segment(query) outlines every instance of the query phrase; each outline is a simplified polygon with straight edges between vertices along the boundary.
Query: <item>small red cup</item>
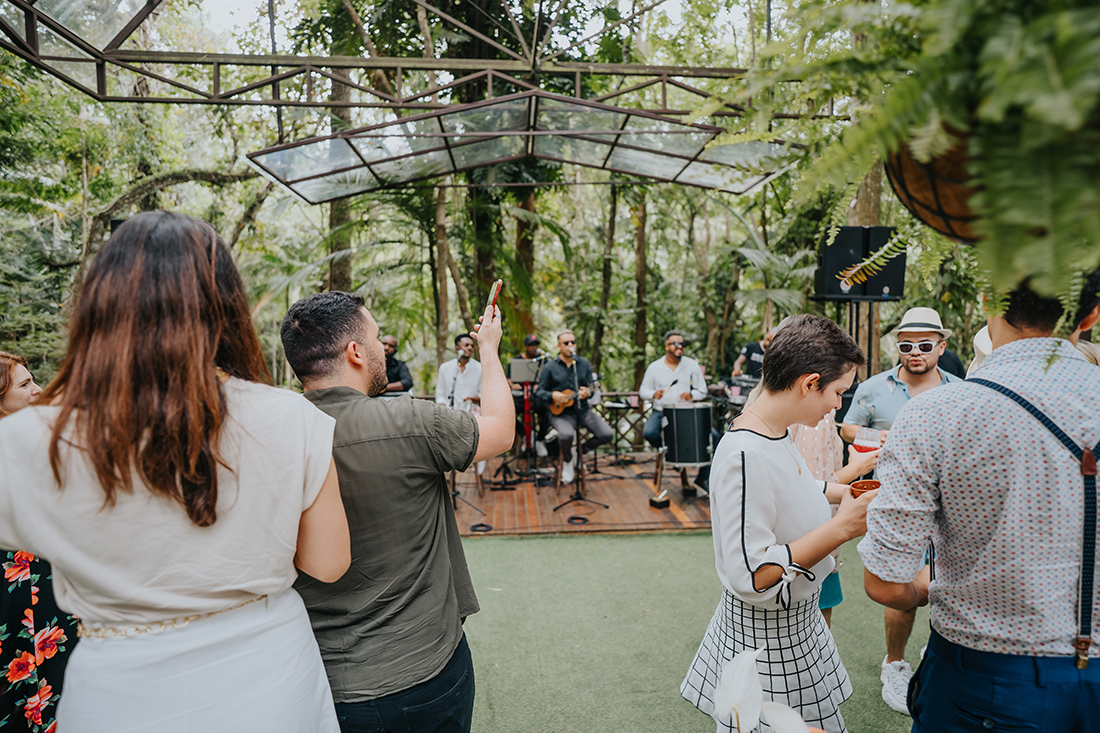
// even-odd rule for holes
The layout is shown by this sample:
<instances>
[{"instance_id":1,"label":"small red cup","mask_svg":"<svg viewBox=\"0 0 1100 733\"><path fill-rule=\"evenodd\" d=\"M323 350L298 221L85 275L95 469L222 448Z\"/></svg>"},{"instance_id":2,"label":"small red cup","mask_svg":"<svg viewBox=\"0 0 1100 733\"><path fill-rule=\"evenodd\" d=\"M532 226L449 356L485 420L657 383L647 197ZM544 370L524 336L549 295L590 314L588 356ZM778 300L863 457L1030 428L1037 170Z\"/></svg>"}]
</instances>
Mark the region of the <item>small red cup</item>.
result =
<instances>
[{"instance_id":1,"label":"small red cup","mask_svg":"<svg viewBox=\"0 0 1100 733\"><path fill-rule=\"evenodd\" d=\"M861 481L856 481L851 484L851 493L853 497L857 497L868 491L879 489L881 485L881 482L876 480L859 480Z\"/></svg>"}]
</instances>

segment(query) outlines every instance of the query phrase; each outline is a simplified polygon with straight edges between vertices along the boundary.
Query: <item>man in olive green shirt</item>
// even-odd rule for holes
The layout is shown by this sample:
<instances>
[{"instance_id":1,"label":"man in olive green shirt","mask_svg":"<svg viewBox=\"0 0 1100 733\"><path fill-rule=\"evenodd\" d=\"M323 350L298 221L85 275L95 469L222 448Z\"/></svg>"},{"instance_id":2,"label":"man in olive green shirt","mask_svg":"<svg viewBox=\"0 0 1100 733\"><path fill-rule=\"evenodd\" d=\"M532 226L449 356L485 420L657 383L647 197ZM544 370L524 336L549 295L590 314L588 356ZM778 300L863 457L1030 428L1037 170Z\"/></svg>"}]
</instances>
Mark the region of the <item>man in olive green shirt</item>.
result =
<instances>
[{"instance_id":1,"label":"man in olive green shirt","mask_svg":"<svg viewBox=\"0 0 1100 733\"><path fill-rule=\"evenodd\" d=\"M286 357L304 386L306 397L337 421L333 450L351 532L353 561L346 575L330 585L301 574L295 586L305 601L327 670L341 726L346 730L400 733L469 732L474 695L473 667L461 622L478 608L449 496L447 474L506 451L514 439L514 407L497 351L502 331L499 310L487 309L478 332L482 361L482 415L476 416L405 396L386 401L369 398L386 389L385 358L375 322L356 294L329 292L309 296L290 308L281 326Z\"/></svg>"}]
</instances>

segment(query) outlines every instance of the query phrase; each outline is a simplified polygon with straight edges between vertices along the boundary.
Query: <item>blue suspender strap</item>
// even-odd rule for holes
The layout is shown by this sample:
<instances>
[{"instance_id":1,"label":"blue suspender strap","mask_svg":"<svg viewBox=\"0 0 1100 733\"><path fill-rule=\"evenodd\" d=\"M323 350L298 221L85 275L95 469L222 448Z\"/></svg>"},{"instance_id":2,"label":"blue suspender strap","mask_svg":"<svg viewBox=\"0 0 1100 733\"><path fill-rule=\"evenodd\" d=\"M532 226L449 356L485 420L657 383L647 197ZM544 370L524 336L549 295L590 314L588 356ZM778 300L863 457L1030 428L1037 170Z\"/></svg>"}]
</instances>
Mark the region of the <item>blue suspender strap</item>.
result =
<instances>
[{"instance_id":1,"label":"blue suspender strap","mask_svg":"<svg viewBox=\"0 0 1100 733\"><path fill-rule=\"evenodd\" d=\"M1100 450L1100 444L1093 448L1079 446L1049 418L1030 402L1015 392L997 383L978 378L971 378L966 381L985 386L1013 400L1031 414L1069 450L1080 463L1084 487L1084 514L1079 612L1079 633L1074 642L1076 667L1083 670L1088 664L1088 653L1091 641L1096 541L1096 486L1097 466L1096 455Z\"/></svg>"}]
</instances>

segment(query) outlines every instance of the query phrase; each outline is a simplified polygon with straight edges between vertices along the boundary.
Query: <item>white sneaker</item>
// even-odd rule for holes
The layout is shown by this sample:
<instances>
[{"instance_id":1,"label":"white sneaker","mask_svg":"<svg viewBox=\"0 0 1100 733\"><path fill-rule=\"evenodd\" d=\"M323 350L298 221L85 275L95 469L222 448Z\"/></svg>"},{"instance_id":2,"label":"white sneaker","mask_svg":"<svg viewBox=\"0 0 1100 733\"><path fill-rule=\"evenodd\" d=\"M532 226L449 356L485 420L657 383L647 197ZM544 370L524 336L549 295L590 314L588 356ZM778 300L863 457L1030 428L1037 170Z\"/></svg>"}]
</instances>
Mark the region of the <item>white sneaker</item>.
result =
<instances>
[{"instance_id":1,"label":"white sneaker","mask_svg":"<svg viewBox=\"0 0 1100 733\"><path fill-rule=\"evenodd\" d=\"M535 451L537 456L541 458L546 458L548 455L548 451L545 442L540 440L535 440Z\"/></svg>"},{"instance_id":2,"label":"white sneaker","mask_svg":"<svg viewBox=\"0 0 1100 733\"><path fill-rule=\"evenodd\" d=\"M563 484L569 484L573 482L574 478L574 464L572 460L562 462L563 463L561 475L561 480Z\"/></svg>"},{"instance_id":3,"label":"white sneaker","mask_svg":"<svg viewBox=\"0 0 1100 733\"><path fill-rule=\"evenodd\" d=\"M903 660L887 663L885 656L881 666L880 679L883 685L882 690L882 698L890 708L900 713L909 714L907 703L908 684L913 674L910 665Z\"/></svg>"}]
</instances>

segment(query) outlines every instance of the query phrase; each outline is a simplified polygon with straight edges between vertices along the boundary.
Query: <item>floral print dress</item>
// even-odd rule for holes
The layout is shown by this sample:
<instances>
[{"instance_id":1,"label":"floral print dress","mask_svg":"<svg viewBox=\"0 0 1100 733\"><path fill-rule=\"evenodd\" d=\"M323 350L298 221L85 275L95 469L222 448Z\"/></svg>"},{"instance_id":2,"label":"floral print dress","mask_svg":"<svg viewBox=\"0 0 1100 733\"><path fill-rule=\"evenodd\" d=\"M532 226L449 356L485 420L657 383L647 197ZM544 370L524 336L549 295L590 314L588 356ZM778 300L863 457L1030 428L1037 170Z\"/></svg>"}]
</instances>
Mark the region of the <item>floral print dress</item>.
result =
<instances>
[{"instance_id":1,"label":"floral print dress","mask_svg":"<svg viewBox=\"0 0 1100 733\"><path fill-rule=\"evenodd\" d=\"M0 561L4 574L4 587L0 587L0 731L15 730L29 730L35 733L55 733L57 704L60 698L64 668L76 640L76 620L59 610L53 596L50 564L26 552L0 550Z\"/></svg>"}]
</instances>

